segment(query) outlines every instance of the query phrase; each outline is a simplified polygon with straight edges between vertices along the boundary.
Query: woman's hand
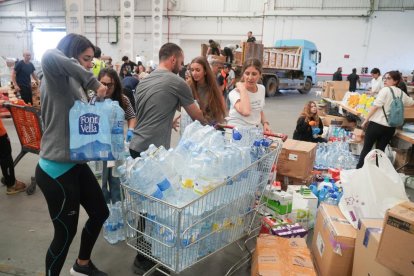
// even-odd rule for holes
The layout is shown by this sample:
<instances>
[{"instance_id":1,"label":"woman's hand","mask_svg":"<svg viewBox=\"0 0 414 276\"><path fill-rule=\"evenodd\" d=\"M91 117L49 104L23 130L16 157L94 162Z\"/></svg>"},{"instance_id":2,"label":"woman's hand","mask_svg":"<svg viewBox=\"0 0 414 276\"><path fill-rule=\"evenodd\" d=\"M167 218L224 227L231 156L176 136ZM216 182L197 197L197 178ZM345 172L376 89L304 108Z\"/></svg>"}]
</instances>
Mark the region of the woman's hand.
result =
<instances>
[{"instance_id":1,"label":"woman's hand","mask_svg":"<svg viewBox=\"0 0 414 276\"><path fill-rule=\"evenodd\" d=\"M263 131L266 132L271 132L271 130L270 126L268 122L265 122L263 125Z\"/></svg>"},{"instance_id":2,"label":"woman's hand","mask_svg":"<svg viewBox=\"0 0 414 276\"><path fill-rule=\"evenodd\" d=\"M237 82L236 85L236 91L240 93L242 91L245 89L245 86L243 82Z\"/></svg>"},{"instance_id":3,"label":"woman's hand","mask_svg":"<svg viewBox=\"0 0 414 276\"><path fill-rule=\"evenodd\" d=\"M104 99L107 93L107 88L106 86L101 84L96 91L96 95L98 99L99 98Z\"/></svg>"},{"instance_id":4,"label":"woman's hand","mask_svg":"<svg viewBox=\"0 0 414 276\"><path fill-rule=\"evenodd\" d=\"M365 130L367 126L369 121L367 120L363 120L365 121L361 124L361 128Z\"/></svg>"},{"instance_id":5,"label":"woman's hand","mask_svg":"<svg viewBox=\"0 0 414 276\"><path fill-rule=\"evenodd\" d=\"M179 120L181 117L181 115L180 115L174 119L173 122L173 127L172 125L173 129L177 132L178 130L179 125L180 127L180 120Z\"/></svg>"}]
</instances>

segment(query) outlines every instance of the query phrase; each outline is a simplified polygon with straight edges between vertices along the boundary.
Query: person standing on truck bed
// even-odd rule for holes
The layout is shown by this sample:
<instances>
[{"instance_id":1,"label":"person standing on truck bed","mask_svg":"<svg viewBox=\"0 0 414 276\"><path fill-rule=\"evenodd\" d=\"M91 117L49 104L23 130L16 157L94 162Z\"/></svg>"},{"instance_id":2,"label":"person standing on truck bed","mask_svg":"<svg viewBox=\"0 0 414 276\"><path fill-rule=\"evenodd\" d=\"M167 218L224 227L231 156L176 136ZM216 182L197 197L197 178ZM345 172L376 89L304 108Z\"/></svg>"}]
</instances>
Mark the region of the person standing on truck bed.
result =
<instances>
[{"instance_id":1,"label":"person standing on truck bed","mask_svg":"<svg viewBox=\"0 0 414 276\"><path fill-rule=\"evenodd\" d=\"M220 56L221 51L220 49L220 45L216 42L214 40L210 39L209 42L209 47L207 51L207 55L215 55Z\"/></svg>"},{"instance_id":2,"label":"person standing on truck bed","mask_svg":"<svg viewBox=\"0 0 414 276\"><path fill-rule=\"evenodd\" d=\"M337 71L333 74L333 76L332 80L335 81L340 81L344 80L342 78L342 67L338 67Z\"/></svg>"},{"instance_id":3,"label":"person standing on truck bed","mask_svg":"<svg viewBox=\"0 0 414 276\"><path fill-rule=\"evenodd\" d=\"M252 31L249 31L247 34L248 37L247 42L254 42L252 43L256 42L256 38L252 35Z\"/></svg>"}]
</instances>

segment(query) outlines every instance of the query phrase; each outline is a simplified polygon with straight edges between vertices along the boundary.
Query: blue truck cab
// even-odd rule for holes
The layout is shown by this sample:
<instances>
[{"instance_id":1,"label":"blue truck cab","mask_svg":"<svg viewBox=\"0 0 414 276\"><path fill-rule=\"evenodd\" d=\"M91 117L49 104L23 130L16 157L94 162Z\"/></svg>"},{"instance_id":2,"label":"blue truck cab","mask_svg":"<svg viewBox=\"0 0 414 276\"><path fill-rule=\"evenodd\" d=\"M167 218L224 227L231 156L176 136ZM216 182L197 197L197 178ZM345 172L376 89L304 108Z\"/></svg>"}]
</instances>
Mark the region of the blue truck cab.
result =
<instances>
[{"instance_id":1,"label":"blue truck cab","mask_svg":"<svg viewBox=\"0 0 414 276\"><path fill-rule=\"evenodd\" d=\"M278 63L276 59L275 64L280 64L276 66L268 66L263 68L263 82L266 88L266 96L272 96L280 89L297 89L300 93L305 94L309 92L317 80L317 64L321 62L321 54L314 43L310 41L301 39L292 39L290 40L277 40L272 48L265 48L273 51L290 54L290 59L296 59L293 66L290 62L287 66L285 63Z\"/></svg>"}]
</instances>

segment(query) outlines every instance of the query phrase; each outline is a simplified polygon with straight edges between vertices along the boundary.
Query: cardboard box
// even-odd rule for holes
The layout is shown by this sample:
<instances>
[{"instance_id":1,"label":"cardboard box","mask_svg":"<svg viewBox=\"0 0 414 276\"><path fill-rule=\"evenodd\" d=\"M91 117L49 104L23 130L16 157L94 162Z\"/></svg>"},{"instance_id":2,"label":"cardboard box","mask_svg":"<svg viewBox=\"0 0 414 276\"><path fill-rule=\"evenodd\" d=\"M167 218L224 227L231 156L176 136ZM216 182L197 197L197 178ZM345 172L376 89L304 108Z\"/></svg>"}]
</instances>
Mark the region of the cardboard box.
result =
<instances>
[{"instance_id":1,"label":"cardboard box","mask_svg":"<svg viewBox=\"0 0 414 276\"><path fill-rule=\"evenodd\" d=\"M320 276L329 276L333 275L338 276L352 275L352 271L353 259L356 235L356 230L345 218L337 206L321 204L318 211L312 243L312 249L316 266Z\"/></svg>"},{"instance_id":2,"label":"cardboard box","mask_svg":"<svg viewBox=\"0 0 414 276\"><path fill-rule=\"evenodd\" d=\"M414 119L414 107L405 107L404 110L404 118L407 119Z\"/></svg>"},{"instance_id":3,"label":"cardboard box","mask_svg":"<svg viewBox=\"0 0 414 276\"><path fill-rule=\"evenodd\" d=\"M211 55L207 55L207 59L210 63L210 61L215 61L221 63L223 63L223 65L226 61L226 57L224 56Z\"/></svg>"},{"instance_id":4,"label":"cardboard box","mask_svg":"<svg viewBox=\"0 0 414 276\"><path fill-rule=\"evenodd\" d=\"M325 115L327 116L321 116L322 121L324 126L328 126L327 127L331 125L340 126L344 128L353 129L355 128L356 124L356 123L349 122L345 117L342 117L330 115Z\"/></svg>"},{"instance_id":5,"label":"cardboard box","mask_svg":"<svg viewBox=\"0 0 414 276\"><path fill-rule=\"evenodd\" d=\"M302 238L306 238L307 234L308 234L308 230L303 227L299 224L297 223L293 223L295 224L282 225L275 227L271 229L271 234L281 237L286 238L296 238L294 237Z\"/></svg>"},{"instance_id":6,"label":"cardboard box","mask_svg":"<svg viewBox=\"0 0 414 276\"><path fill-rule=\"evenodd\" d=\"M322 96L328 98L339 101L341 101L346 93L347 92L349 91L349 81L326 81L323 87L323 91Z\"/></svg>"},{"instance_id":7,"label":"cardboard box","mask_svg":"<svg viewBox=\"0 0 414 276\"><path fill-rule=\"evenodd\" d=\"M279 156L277 164L277 172L282 175L291 177L299 179L307 179L311 174L316 154L316 143L313 143L295 140L287 139L283 144L282 150Z\"/></svg>"},{"instance_id":8,"label":"cardboard box","mask_svg":"<svg viewBox=\"0 0 414 276\"><path fill-rule=\"evenodd\" d=\"M267 207L272 210L278 215L284 215L290 213L292 210L292 195L284 191L269 191L266 186L267 191L264 194L262 198L262 202L265 202Z\"/></svg>"},{"instance_id":9,"label":"cardboard box","mask_svg":"<svg viewBox=\"0 0 414 276\"><path fill-rule=\"evenodd\" d=\"M383 225L383 219L364 219L359 222L356 241L354 258L353 271L352 275L394 276L400 275L396 273L378 263L375 259L377 254L378 249Z\"/></svg>"},{"instance_id":10,"label":"cardboard box","mask_svg":"<svg viewBox=\"0 0 414 276\"><path fill-rule=\"evenodd\" d=\"M411 151L407 149L403 149L393 148L391 149L396 153L394 162L393 164L395 169L399 168L405 165L410 161L410 155ZM398 172L404 172L405 167L403 168ZM411 160L414 160L411 157Z\"/></svg>"},{"instance_id":11,"label":"cardboard box","mask_svg":"<svg viewBox=\"0 0 414 276\"><path fill-rule=\"evenodd\" d=\"M253 255L251 272L251 276L279 276L290 275L313 276L317 275L314 269L311 255L306 245L306 240L302 238L294 238L290 239L269 235L260 235L257 239L256 249Z\"/></svg>"},{"instance_id":12,"label":"cardboard box","mask_svg":"<svg viewBox=\"0 0 414 276\"><path fill-rule=\"evenodd\" d=\"M414 202L404 202L388 210L384 222L384 226L378 251L376 260L380 263L392 270L404 275L414 275Z\"/></svg>"},{"instance_id":13,"label":"cardboard box","mask_svg":"<svg viewBox=\"0 0 414 276\"><path fill-rule=\"evenodd\" d=\"M300 179L292 177L287 176L277 173L276 178L276 180L281 182L282 186L282 190L287 190L287 188L291 185L304 185L308 186L309 185L313 182L314 178L314 176L315 175L311 174L305 179Z\"/></svg>"}]
</instances>

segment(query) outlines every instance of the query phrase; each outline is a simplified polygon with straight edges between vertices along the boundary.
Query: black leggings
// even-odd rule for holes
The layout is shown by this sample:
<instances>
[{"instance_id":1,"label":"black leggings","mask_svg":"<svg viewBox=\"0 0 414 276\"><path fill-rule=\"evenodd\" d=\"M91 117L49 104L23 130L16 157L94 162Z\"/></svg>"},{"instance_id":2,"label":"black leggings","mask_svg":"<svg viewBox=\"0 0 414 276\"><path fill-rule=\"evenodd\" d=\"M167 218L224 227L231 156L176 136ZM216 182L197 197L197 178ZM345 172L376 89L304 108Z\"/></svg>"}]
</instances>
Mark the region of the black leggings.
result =
<instances>
[{"instance_id":1,"label":"black leggings","mask_svg":"<svg viewBox=\"0 0 414 276\"><path fill-rule=\"evenodd\" d=\"M359 161L356 168L359 169L364 165L364 160L367 154L371 151L374 144L376 144L376 149L384 151L387 145L392 138L395 132L396 127L390 127L384 126L374 122L370 121L365 132L364 145L359 158Z\"/></svg>"},{"instance_id":2,"label":"black leggings","mask_svg":"<svg viewBox=\"0 0 414 276\"><path fill-rule=\"evenodd\" d=\"M55 179L50 177L38 164L35 173L37 183L46 198L50 215L54 226L54 236L46 255L46 275L49 276L59 275L64 263L71 243L76 233L78 222L80 205L82 205L89 217L82 231L80 248L78 258L82 260L89 260L94 245L100 232L101 227L109 215L109 211L106 204L100 187L95 177L87 164L77 164L67 172Z\"/></svg>"},{"instance_id":3,"label":"black leggings","mask_svg":"<svg viewBox=\"0 0 414 276\"><path fill-rule=\"evenodd\" d=\"M15 183L14 164L13 166L12 151L11 146L9 138L7 134L6 134L0 137L0 165L2 173L4 177L6 186L9 187L13 186Z\"/></svg>"}]
</instances>

